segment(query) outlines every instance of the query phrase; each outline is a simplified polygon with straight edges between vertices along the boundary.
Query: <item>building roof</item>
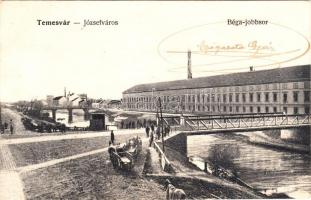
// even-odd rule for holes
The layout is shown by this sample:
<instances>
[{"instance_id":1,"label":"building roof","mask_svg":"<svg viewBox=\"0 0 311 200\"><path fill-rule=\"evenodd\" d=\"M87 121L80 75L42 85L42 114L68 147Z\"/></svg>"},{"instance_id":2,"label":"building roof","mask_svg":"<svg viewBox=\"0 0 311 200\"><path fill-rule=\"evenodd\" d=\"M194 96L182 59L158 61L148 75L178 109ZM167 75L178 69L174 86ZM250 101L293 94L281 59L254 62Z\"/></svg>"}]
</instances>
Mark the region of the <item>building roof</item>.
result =
<instances>
[{"instance_id":1,"label":"building roof","mask_svg":"<svg viewBox=\"0 0 311 200\"><path fill-rule=\"evenodd\" d=\"M52 99L54 100L58 100L64 97L65 96L58 96L54 98Z\"/></svg>"},{"instance_id":2,"label":"building roof","mask_svg":"<svg viewBox=\"0 0 311 200\"><path fill-rule=\"evenodd\" d=\"M111 104L120 104L122 102L119 100L111 100L107 103L110 105Z\"/></svg>"},{"instance_id":3,"label":"building roof","mask_svg":"<svg viewBox=\"0 0 311 200\"><path fill-rule=\"evenodd\" d=\"M301 65L292 67L280 68L265 70L244 72L212 76L181 80L154 83L146 84L142 84L134 86L124 91L123 94L135 93L156 91L185 89L202 88L222 87L229 86L251 85L273 83L285 82L306 81L310 81L310 71L311 65Z\"/></svg>"}]
</instances>

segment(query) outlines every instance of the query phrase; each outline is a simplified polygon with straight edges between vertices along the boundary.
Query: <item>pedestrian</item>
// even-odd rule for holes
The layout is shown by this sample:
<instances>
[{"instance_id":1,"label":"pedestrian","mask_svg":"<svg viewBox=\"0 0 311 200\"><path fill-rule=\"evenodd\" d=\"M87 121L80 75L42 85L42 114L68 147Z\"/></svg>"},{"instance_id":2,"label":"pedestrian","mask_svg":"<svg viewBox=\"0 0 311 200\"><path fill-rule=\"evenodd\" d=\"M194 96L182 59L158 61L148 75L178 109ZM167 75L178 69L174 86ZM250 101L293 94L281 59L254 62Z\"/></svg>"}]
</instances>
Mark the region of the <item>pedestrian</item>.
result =
<instances>
[{"instance_id":1,"label":"pedestrian","mask_svg":"<svg viewBox=\"0 0 311 200\"><path fill-rule=\"evenodd\" d=\"M168 137L171 131L170 125L168 125L167 128L167 135Z\"/></svg>"},{"instance_id":2,"label":"pedestrian","mask_svg":"<svg viewBox=\"0 0 311 200\"><path fill-rule=\"evenodd\" d=\"M157 139L159 140L160 138L160 126L158 126L156 130Z\"/></svg>"},{"instance_id":3,"label":"pedestrian","mask_svg":"<svg viewBox=\"0 0 311 200\"><path fill-rule=\"evenodd\" d=\"M154 136L154 132L151 132L149 142L149 146L150 148L153 142Z\"/></svg>"},{"instance_id":4,"label":"pedestrian","mask_svg":"<svg viewBox=\"0 0 311 200\"><path fill-rule=\"evenodd\" d=\"M113 129L111 132L111 140L110 140L113 145L114 143L115 138L114 134Z\"/></svg>"},{"instance_id":5,"label":"pedestrian","mask_svg":"<svg viewBox=\"0 0 311 200\"><path fill-rule=\"evenodd\" d=\"M8 123L6 121L4 124L4 129L7 129L8 127Z\"/></svg>"},{"instance_id":6,"label":"pedestrian","mask_svg":"<svg viewBox=\"0 0 311 200\"><path fill-rule=\"evenodd\" d=\"M150 129L149 126L146 127L146 131L147 139L149 136Z\"/></svg>"},{"instance_id":7,"label":"pedestrian","mask_svg":"<svg viewBox=\"0 0 311 200\"><path fill-rule=\"evenodd\" d=\"M12 118L10 121L10 132L12 136L14 130Z\"/></svg>"},{"instance_id":8,"label":"pedestrian","mask_svg":"<svg viewBox=\"0 0 311 200\"><path fill-rule=\"evenodd\" d=\"M154 132L154 128L155 128L153 123L152 125L151 123L151 131Z\"/></svg>"},{"instance_id":9,"label":"pedestrian","mask_svg":"<svg viewBox=\"0 0 311 200\"><path fill-rule=\"evenodd\" d=\"M0 124L1 130L1 134L4 134L4 125L2 124Z\"/></svg>"}]
</instances>

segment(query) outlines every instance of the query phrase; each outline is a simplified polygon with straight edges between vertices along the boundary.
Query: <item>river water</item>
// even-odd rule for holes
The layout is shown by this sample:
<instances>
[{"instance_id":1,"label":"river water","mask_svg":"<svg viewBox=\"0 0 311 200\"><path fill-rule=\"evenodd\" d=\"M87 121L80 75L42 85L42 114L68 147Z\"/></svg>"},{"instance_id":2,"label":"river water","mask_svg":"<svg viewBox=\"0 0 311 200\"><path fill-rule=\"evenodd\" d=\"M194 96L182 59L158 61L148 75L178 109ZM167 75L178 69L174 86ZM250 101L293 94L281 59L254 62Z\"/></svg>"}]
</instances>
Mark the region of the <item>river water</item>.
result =
<instances>
[{"instance_id":1,"label":"river water","mask_svg":"<svg viewBox=\"0 0 311 200\"><path fill-rule=\"evenodd\" d=\"M251 186L266 194L279 193L285 193L289 196L295 198L311 198L311 159L309 155L289 152L254 145L244 142L239 135L232 135L216 134L214 135L206 135L188 136L187 140L188 144L187 149L189 157L198 157L211 162L220 164L226 168L233 171L244 181Z\"/></svg>"}]
</instances>

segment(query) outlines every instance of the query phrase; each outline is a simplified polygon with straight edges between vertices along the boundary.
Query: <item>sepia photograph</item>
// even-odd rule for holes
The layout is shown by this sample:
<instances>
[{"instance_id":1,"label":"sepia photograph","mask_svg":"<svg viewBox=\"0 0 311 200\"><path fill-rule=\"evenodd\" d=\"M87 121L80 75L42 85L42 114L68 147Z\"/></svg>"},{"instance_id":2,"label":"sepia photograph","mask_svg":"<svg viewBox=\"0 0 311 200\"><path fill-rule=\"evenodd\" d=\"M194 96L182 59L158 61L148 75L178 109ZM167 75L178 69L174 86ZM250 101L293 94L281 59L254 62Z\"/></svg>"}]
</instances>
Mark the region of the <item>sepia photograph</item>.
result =
<instances>
[{"instance_id":1,"label":"sepia photograph","mask_svg":"<svg viewBox=\"0 0 311 200\"><path fill-rule=\"evenodd\" d=\"M311 199L311 73L310 37L311 33L311 1L0 1L0 200L65 199L114 199L118 200L181 199Z\"/></svg>"}]
</instances>

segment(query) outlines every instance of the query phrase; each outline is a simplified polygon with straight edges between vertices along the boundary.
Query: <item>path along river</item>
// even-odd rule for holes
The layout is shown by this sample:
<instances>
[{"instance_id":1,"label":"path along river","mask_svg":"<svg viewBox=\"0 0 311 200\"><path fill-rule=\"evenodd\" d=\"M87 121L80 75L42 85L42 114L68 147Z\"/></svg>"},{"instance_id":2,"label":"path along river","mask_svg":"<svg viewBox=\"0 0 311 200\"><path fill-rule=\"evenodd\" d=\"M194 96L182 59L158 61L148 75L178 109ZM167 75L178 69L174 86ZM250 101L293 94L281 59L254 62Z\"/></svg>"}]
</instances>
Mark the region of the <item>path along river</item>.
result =
<instances>
[{"instance_id":1,"label":"path along river","mask_svg":"<svg viewBox=\"0 0 311 200\"><path fill-rule=\"evenodd\" d=\"M188 136L188 147L187 145L188 156L199 157L210 161L217 162L234 171L243 181L262 192L267 194L278 193L285 193L289 196L295 198L311 198L311 159L310 155L296 153L257 146L242 141L238 135L232 135L216 134L214 135L208 135Z\"/></svg>"}]
</instances>

